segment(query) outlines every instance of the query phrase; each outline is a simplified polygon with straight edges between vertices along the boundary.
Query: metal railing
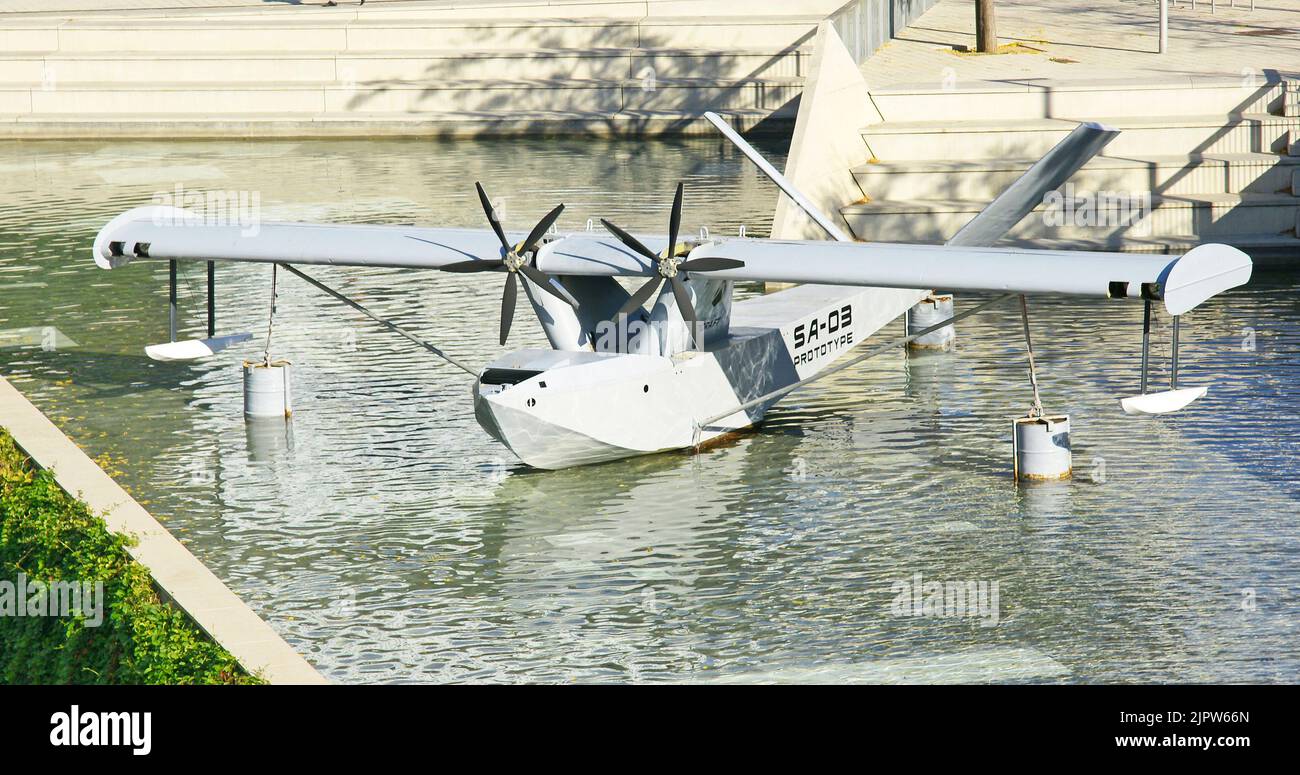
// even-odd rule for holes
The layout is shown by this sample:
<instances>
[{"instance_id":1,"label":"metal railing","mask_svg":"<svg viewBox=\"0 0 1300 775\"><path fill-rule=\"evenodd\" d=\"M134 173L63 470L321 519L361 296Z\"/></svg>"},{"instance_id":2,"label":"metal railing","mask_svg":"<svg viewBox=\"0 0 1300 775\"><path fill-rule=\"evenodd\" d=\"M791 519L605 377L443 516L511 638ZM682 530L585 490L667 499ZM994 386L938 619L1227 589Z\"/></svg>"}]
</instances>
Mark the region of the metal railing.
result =
<instances>
[{"instance_id":1,"label":"metal railing","mask_svg":"<svg viewBox=\"0 0 1300 775\"><path fill-rule=\"evenodd\" d=\"M885 43L894 37L918 17L936 4L939 0L852 0L828 16L856 63L862 64ZM1167 49L1167 30L1168 6L1178 8L1179 0L1159 0L1159 52L1164 53ZM1216 12L1219 3L1224 2L1231 8L1238 8L1238 0L1199 0L1200 5L1209 4L1211 13ZM1184 6L1190 5L1192 10L1198 10L1198 0L1180 0ZM1251 10L1255 10L1255 0L1240 0Z\"/></svg>"},{"instance_id":2,"label":"metal railing","mask_svg":"<svg viewBox=\"0 0 1300 775\"><path fill-rule=\"evenodd\" d=\"M856 63L861 64L885 43L922 14L936 4L939 0L853 0L826 17L832 23Z\"/></svg>"},{"instance_id":3,"label":"metal railing","mask_svg":"<svg viewBox=\"0 0 1300 775\"><path fill-rule=\"evenodd\" d=\"M1159 0L1158 33L1158 52L1162 54L1166 53L1168 49L1168 13L1170 4L1177 9L1178 0ZM1211 14L1217 12L1217 0L1209 0ZM1197 0L1190 0L1191 11L1197 10ZM1249 0L1249 10L1255 10L1255 0ZM1237 0L1230 0L1230 7L1235 9L1237 5ZM1185 4L1189 0L1184 0Z\"/></svg>"},{"instance_id":4,"label":"metal railing","mask_svg":"<svg viewBox=\"0 0 1300 775\"><path fill-rule=\"evenodd\" d=\"M1199 0L1203 3L1208 2L1212 13L1217 10L1218 0ZM1192 10L1197 10L1197 0L1183 0L1184 4L1190 3ZM1249 0L1249 10L1255 10L1255 0ZM1237 0L1230 0L1229 7L1233 8L1237 8ZM1172 4L1177 8L1178 0L1172 0Z\"/></svg>"}]
</instances>

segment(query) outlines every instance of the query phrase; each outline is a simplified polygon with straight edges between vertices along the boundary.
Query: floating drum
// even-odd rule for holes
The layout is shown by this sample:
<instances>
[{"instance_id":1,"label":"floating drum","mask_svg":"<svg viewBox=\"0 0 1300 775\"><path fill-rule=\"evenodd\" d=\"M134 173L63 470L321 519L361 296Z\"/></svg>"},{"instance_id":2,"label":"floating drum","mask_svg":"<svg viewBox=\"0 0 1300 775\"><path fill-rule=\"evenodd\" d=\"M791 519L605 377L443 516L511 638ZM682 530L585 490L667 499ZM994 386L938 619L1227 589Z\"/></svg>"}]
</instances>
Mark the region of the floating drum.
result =
<instances>
[{"instance_id":1,"label":"floating drum","mask_svg":"<svg viewBox=\"0 0 1300 775\"><path fill-rule=\"evenodd\" d=\"M244 412L246 417L254 418L267 417L288 418L292 413L290 370L291 366L290 362L281 360L269 362L261 361L244 361L243 366L244 388Z\"/></svg>"},{"instance_id":2,"label":"floating drum","mask_svg":"<svg viewBox=\"0 0 1300 775\"><path fill-rule=\"evenodd\" d=\"M914 305L909 311L907 317L907 335L911 336L917 332L952 318L954 311L953 295L947 294L937 295L933 294ZM947 325L909 342L908 347L915 349L933 349L946 350L951 348L955 341L955 325Z\"/></svg>"},{"instance_id":3,"label":"floating drum","mask_svg":"<svg viewBox=\"0 0 1300 775\"><path fill-rule=\"evenodd\" d=\"M1065 479L1071 477L1072 465L1069 416L1064 415L1052 417L1027 417L1016 419L1013 423L1014 476L1016 480L1040 481Z\"/></svg>"}]
</instances>

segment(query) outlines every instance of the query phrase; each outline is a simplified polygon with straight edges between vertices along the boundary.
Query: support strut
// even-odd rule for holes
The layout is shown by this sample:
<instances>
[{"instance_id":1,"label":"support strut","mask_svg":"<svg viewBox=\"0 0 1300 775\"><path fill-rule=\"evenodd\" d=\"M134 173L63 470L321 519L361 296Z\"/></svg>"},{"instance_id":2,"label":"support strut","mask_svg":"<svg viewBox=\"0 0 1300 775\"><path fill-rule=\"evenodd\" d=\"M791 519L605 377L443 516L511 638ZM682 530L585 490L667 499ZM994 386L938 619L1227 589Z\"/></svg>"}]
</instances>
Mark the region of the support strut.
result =
<instances>
[{"instance_id":1,"label":"support strut","mask_svg":"<svg viewBox=\"0 0 1300 775\"><path fill-rule=\"evenodd\" d=\"M215 337L216 333L215 292L215 262L210 260L207 263L207 335L210 339Z\"/></svg>"},{"instance_id":2,"label":"support strut","mask_svg":"<svg viewBox=\"0 0 1300 775\"><path fill-rule=\"evenodd\" d=\"M1144 300L1143 334L1142 341L1141 366L1141 394L1147 394L1148 380L1149 350L1151 319L1151 300Z\"/></svg>"},{"instance_id":3,"label":"support strut","mask_svg":"<svg viewBox=\"0 0 1300 775\"><path fill-rule=\"evenodd\" d=\"M1181 316L1173 316L1171 357L1170 390L1177 390L1178 370L1180 317Z\"/></svg>"},{"instance_id":4,"label":"support strut","mask_svg":"<svg viewBox=\"0 0 1300 775\"><path fill-rule=\"evenodd\" d=\"M169 342L173 342L177 341L177 273L178 268L176 259L169 260L169 318L168 322Z\"/></svg>"}]
</instances>

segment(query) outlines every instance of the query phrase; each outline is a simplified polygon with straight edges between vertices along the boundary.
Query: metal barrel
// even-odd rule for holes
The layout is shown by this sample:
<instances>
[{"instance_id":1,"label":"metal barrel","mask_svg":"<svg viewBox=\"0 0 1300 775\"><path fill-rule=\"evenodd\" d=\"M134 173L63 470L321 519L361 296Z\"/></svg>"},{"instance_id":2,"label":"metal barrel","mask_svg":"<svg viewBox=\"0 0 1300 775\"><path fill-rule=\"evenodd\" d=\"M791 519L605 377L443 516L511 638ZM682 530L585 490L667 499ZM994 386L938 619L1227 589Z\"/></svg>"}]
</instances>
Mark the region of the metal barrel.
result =
<instances>
[{"instance_id":1,"label":"metal barrel","mask_svg":"<svg viewBox=\"0 0 1300 775\"><path fill-rule=\"evenodd\" d=\"M1049 417L1027 417L1016 419L1013 424L1014 475L1017 480L1056 480L1070 477L1072 470L1072 458L1070 438L1070 423L1068 415Z\"/></svg>"},{"instance_id":2,"label":"metal barrel","mask_svg":"<svg viewBox=\"0 0 1300 775\"><path fill-rule=\"evenodd\" d=\"M244 412L247 417L271 417L288 418L292 413L291 388L291 364L286 361L277 361L270 363L245 361L243 365L244 389Z\"/></svg>"}]
</instances>

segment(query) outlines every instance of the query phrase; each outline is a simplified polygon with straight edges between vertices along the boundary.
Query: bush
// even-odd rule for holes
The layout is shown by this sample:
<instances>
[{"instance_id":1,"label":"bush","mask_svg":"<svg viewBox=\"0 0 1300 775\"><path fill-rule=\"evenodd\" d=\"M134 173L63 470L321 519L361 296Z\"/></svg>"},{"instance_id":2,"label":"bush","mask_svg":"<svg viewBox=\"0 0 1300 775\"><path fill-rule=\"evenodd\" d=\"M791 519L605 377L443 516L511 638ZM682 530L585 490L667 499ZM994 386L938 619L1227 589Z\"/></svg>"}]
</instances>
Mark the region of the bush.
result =
<instances>
[{"instance_id":1,"label":"bush","mask_svg":"<svg viewBox=\"0 0 1300 775\"><path fill-rule=\"evenodd\" d=\"M245 672L228 652L200 631L183 611L160 600L147 570L128 555L129 538L109 532L105 521L90 511L86 504L64 493L50 474L35 467L5 430L0 428L0 580L15 582L21 573L29 580L103 583L102 621L98 627L89 627L84 617L0 617L0 682L38 684L259 684L262 680Z\"/></svg>"}]
</instances>

